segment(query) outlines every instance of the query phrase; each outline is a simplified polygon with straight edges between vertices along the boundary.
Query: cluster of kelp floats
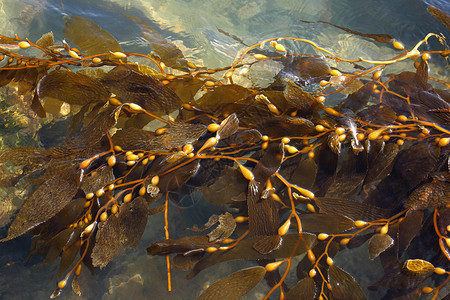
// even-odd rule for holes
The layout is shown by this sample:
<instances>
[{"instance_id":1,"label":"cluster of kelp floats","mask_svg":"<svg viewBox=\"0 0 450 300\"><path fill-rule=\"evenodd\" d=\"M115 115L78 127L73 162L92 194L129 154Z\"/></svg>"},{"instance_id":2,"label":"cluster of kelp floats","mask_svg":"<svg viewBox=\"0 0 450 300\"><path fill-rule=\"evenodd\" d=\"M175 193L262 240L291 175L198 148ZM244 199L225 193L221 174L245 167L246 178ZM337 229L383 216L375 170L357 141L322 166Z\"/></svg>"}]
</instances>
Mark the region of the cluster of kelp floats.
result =
<instances>
[{"instance_id":1,"label":"cluster of kelp floats","mask_svg":"<svg viewBox=\"0 0 450 300\"><path fill-rule=\"evenodd\" d=\"M81 294L78 278L84 268L91 270L106 266L121 247L137 247L149 217L164 213L165 238L150 245L148 255L165 255L167 259L168 290L172 289L170 275L173 267L190 270L189 279L211 266L233 260L253 261L255 265L222 278L203 291L199 299L239 299L264 279L271 288L266 297L277 294L282 299L365 299L364 292L353 277L334 263L333 258L340 250L368 244L368 259L379 258L385 274L369 288L384 288L391 297L416 297L429 293L435 299L450 280L450 159L450 92L432 87L431 80L447 86L446 82L428 76L430 56L445 61L450 53L442 36L431 33L410 50L387 35L362 35L378 42L389 43L398 50L398 56L388 60L344 59L308 40L297 38L274 38L250 47L231 66L218 69L199 67L185 59L178 48L155 33L144 21L130 17L139 24L156 55L124 52L114 38L89 20L73 16L64 32L78 48L64 42L55 46L51 32L35 42L15 37L0 36L0 86L15 84L19 94L40 117L46 118L46 102L58 100L71 106L71 114L66 139L61 145L47 149L19 147L0 151L0 162L8 166L2 170L2 183L27 182L27 197L2 242L33 232L31 255L44 255L47 264L61 256L55 298L69 282L74 292ZM208 202L221 207L223 214L211 216L206 224L190 229L193 233L177 239L170 239L171 226L168 216L168 202L173 198L200 191ZM252 71L252 67L270 60L279 61L285 66L269 86L247 88L233 82ZM290 52L285 41L310 44L322 56ZM398 74L383 74L385 67L409 59L416 72L405 71ZM445 50L420 50L429 39L437 39ZM326 99L332 95L340 100L337 105L329 106ZM133 63L136 58L146 59L151 66ZM344 65L354 71L340 71Z\"/></svg>"}]
</instances>

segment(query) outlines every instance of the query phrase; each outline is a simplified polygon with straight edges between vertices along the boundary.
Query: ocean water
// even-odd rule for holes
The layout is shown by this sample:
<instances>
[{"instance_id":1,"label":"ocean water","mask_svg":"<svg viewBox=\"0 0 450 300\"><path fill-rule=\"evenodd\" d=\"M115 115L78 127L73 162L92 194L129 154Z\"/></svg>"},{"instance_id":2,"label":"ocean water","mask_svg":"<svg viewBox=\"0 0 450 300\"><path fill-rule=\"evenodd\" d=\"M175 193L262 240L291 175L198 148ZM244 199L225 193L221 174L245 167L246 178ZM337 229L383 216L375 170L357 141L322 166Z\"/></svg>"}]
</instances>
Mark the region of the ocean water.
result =
<instances>
[{"instance_id":1,"label":"ocean water","mask_svg":"<svg viewBox=\"0 0 450 300\"><path fill-rule=\"evenodd\" d=\"M63 31L67 17L77 15L90 19L112 34L120 43L125 52L149 53L152 49L141 36L139 27L126 16L138 17L148 22L164 37L177 45L187 59L197 64L213 68L230 65L243 48L269 38L289 36L309 39L345 58L383 59L395 56L395 50L389 45L375 43L362 37L356 36L326 24L305 22L324 21L365 33L389 34L410 49L429 32L441 33L450 38L448 30L426 11L426 7L431 4L450 14L450 3L445 0L375 0L371 1L351 0L235 0L229 1L209 0L134 0L0 0L0 33L9 36L16 34L36 40L44 33L52 31L57 41L66 40ZM172 274L173 291L169 293L166 289L165 257L148 257L145 250L150 242L164 238L163 221L161 216L150 217L143 239L136 250L127 250L114 259L106 268L96 271L96 276L84 271L81 281L82 296L78 297L66 286L60 299L195 299L204 288L218 279L217 273L228 274L243 264L239 263L215 266L189 281L185 279L186 272L174 270ZM55 287L58 264L42 265L42 256L26 261L30 244L30 236L24 236L0 245L0 299L47 299ZM187 224L202 223L210 212L208 207L202 212L202 203L195 199L183 199L183 208L192 210L193 220L181 220L176 203L171 205L171 228L183 228ZM358 258L351 262L344 255L340 262L366 286L376 280L381 266L375 261L365 269ZM31 129L23 136L2 131L2 147L17 145L42 146L42 141L36 140ZM19 206L20 191L12 189L1 189L0 200L13 208ZM431 59L431 74L439 78L450 78L449 68L436 63ZM261 283L247 298L261 299L269 289ZM303 44L288 44L292 51L314 51ZM274 65L265 74L269 79L279 71L280 66ZM391 71L412 69L410 65L396 64ZM0 227L0 237L6 236L7 224L6 220ZM23 127L40 128L38 123L25 123ZM238 37L241 42L222 33L223 31ZM380 295L368 293L369 298L376 299ZM0 97L7 97L9 92L3 90ZM432 40L431 47L437 43Z\"/></svg>"}]
</instances>

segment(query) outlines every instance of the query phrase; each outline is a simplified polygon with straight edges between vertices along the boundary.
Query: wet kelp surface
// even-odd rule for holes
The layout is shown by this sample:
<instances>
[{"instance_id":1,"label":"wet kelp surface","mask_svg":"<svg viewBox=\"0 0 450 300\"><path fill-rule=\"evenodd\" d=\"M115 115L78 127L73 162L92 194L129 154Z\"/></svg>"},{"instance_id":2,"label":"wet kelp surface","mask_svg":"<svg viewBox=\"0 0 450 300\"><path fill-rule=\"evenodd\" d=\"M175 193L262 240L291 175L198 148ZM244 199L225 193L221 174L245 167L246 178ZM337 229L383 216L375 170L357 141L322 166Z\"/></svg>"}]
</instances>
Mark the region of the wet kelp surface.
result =
<instances>
[{"instance_id":1,"label":"wet kelp surface","mask_svg":"<svg viewBox=\"0 0 450 300\"><path fill-rule=\"evenodd\" d=\"M141 28L143 37L152 46L153 54L126 53L113 36L88 19L73 15L66 23L65 34L70 41L55 42L51 32L37 40L0 36L0 85L15 87L26 108L32 110L38 119L52 116L64 124L65 134L47 148L26 146L5 149L0 152L1 185L23 188L24 202L11 224L3 243L26 234L33 234L30 256L40 255L46 265L58 260L57 285L51 298L67 292L67 284L79 295L84 291L78 280L84 269L92 272L107 265L121 249L137 247L150 217L162 213L165 238L153 241L146 250L150 256L166 256L168 289L172 290L171 272L189 271L186 279L191 279L209 267L235 260L244 260L255 265L226 275L201 292L198 299L239 299L263 281L270 289L264 298L297 299L366 299L357 279L333 262L333 258L344 249L368 246L367 260L379 259L384 272L368 289L381 290L387 298L412 299L429 294L431 298L444 297L450 277L450 159L450 97L448 79L429 77L429 57L446 63L450 53L444 36L431 33L410 50L386 34L367 34L340 27L344 31L397 48L398 55L389 59L343 58L309 40L290 37L273 38L246 48L230 66L214 69L196 65L185 58L180 50L141 19L129 16ZM171 232L186 229L174 228L169 221L169 201L177 202L186 195L203 198L222 212L209 216L207 222L188 228L181 237L171 238ZM267 62L279 62L284 67L268 85L242 83L241 79L258 72ZM406 60L415 70L391 73L384 70ZM288 50L292 43L311 45L311 53L298 53ZM430 8L430 12L443 22L450 20L444 12ZM437 40L438 49L426 49L429 40ZM225 34L243 43L239 38L221 30Z\"/></svg>"}]
</instances>

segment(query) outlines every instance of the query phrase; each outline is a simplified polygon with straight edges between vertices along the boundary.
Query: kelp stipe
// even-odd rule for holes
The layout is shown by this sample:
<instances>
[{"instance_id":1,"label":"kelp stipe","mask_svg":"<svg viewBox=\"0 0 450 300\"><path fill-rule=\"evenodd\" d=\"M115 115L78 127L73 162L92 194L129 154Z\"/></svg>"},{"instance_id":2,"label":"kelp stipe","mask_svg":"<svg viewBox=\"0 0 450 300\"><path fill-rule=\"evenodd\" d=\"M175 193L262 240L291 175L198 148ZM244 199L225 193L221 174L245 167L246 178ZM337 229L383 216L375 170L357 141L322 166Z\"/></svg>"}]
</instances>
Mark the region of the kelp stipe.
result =
<instances>
[{"instance_id":1,"label":"kelp stipe","mask_svg":"<svg viewBox=\"0 0 450 300\"><path fill-rule=\"evenodd\" d=\"M379 42L391 44L400 54L390 59L341 58L311 40L290 37L272 38L249 47L229 67L210 69L188 61L177 47L161 37L151 39L148 23L134 17L128 17L140 26L156 54L152 56L124 51L113 37L89 20L74 16L66 25L65 33L79 48L72 47L65 41L55 46L51 32L35 42L17 37L0 36L1 48L0 86L15 82L19 91L39 117L47 117L45 102L55 99L70 105L73 112L66 139L61 145L46 150L23 146L0 151L0 162L24 167L20 174L9 174L17 180L4 181L14 185L19 180L39 184L28 196L10 227L4 242L30 232L35 235L30 254L44 254L46 264L61 257L57 286L51 297L57 297L71 280L74 292L82 294L78 280L84 266L91 270L108 264L120 248L136 248L150 216L163 213L165 239L152 243L147 250L149 255L165 255L167 262L168 290L172 290L171 265L190 270L189 279L213 265L233 260L248 260L260 265L238 271L219 280L204 291L198 299L237 299L250 292L264 277L270 287L266 300L276 291L281 299L365 299L365 294L354 278L333 261L341 249L358 247L367 242L369 259L381 258L384 274L370 289L385 288L390 295L418 297L422 294L433 294L434 299L449 281L450 159L450 97L448 91L433 87L428 81L438 82L449 88L448 82L428 76L430 56L448 58L449 50L420 50L433 37L446 47L444 36L431 33L410 50L392 38L351 32ZM222 206L223 214L211 216L206 224L190 230L209 233L170 239L169 200L176 193L199 191L213 204ZM253 71L253 66L271 60L279 61L285 66L268 87L244 87L238 84L240 78ZM410 59L416 71L384 75L386 66ZM324 56L291 52L286 41L309 44ZM95 46L78 32L88 27L97 32L104 44ZM340 102L332 107L326 104L329 95L339 95ZM287 275L296 272L296 284L286 282ZM136 58L147 59L150 65L132 63ZM420 249L431 249L426 254L417 249L418 243L424 243ZM330 62L338 63L336 68L330 67ZM156 119L158 125L147 125Z\"/></svg>"}]
</instances>

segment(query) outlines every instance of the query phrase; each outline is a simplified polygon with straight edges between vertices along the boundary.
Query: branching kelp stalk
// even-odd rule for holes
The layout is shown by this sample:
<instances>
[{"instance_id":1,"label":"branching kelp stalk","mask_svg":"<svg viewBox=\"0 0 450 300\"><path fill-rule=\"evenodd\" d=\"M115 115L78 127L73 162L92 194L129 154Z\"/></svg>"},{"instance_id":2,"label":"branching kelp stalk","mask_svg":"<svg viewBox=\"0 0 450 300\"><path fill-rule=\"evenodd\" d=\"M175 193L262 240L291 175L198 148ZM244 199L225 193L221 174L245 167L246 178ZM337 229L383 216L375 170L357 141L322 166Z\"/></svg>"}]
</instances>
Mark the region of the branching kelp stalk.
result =
<instances>
[{"instance_id":1,"label":"branching kelp stalk","mask_svg":"<svg viewBox=\"0 0 450 300\"><path fill-rule=\"evenodd\" d=\"M149 245L148 254L167 256L168 291L172 289L170 265L190 271L189 279L212 265L232 260L245 259L261 265L241 270L219 280L204 291L198 299L237 299L246 294L265 278L270 288L264 299L278 292L280 299L365 299L364 293L352 276L334 264L333 258L341 249L358 247L367 242L370 260L380 256L384 274L370 289L385 288L390 295L418 297L432 292L434 300L450 279L450 172L450 93L430 85L429 79L450 87L445 80L428 77L430 56L448 58L449 50L420 50L433 37L445 47L445 36L430 33L410 50L394 39L391 46L402 52L393 58L376 60L343 58L309 40L291 37L273 38L248 47L229 67L214 69L197 66L183 57L181 51L161 37L158 45L153 44L155 56L116 50L95 52L85 43L79 49L68 44L54 45L52 33L36 41L0 35L0 86L16 83L20 93L39 117L47 117L46 102L57 100L70 104L72 114L66 140L59 146L47 149L21 147L0 151L0 163L24 167L20 174L3 174L34 185L3 241L8 241L31 231L35 236L30 254L46 254L45 262L49 264L61 256L57 287L51 297L57 297L71 278L73 291L81 295L78 279L84 266L91 270L106 266L121 247L136 248L150 216L163 212L165 239ZM199 190L209 202L222 208L223 214L211 216L205 225L192 231L205 231L219 224L207 234L170 239L169 200ZM237 83L258 65L270 60L279 61L284 66L271 85L264 87L243 87ZM416 72L382 74L388 66L411 58ZM289 52L284 41L309 44L322 55ZM76 17L65 24L67 37L75 40L73 22L79 27L91 21ZM330 95L339 95L341 101L333 107L325 105ZM149 25L135 17L129 17L145 30ZM178 59L161 60L171 53ZM355 71L343 71L343 63ZM144 58L156 69L142 63ZM278 273L281 265L285 267L283 274ZM330 68L332 61L339 67Z\"/></svg>"}]
</instances>

